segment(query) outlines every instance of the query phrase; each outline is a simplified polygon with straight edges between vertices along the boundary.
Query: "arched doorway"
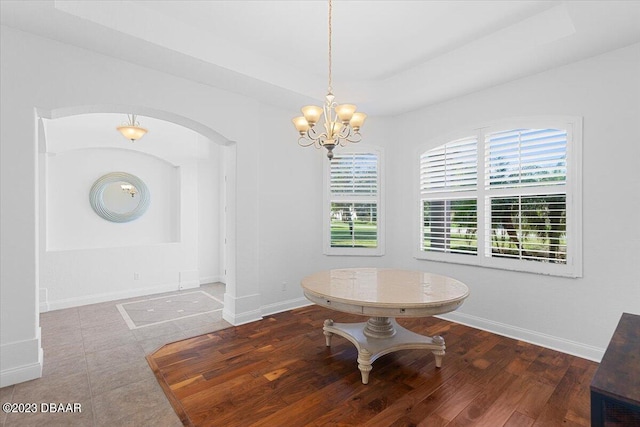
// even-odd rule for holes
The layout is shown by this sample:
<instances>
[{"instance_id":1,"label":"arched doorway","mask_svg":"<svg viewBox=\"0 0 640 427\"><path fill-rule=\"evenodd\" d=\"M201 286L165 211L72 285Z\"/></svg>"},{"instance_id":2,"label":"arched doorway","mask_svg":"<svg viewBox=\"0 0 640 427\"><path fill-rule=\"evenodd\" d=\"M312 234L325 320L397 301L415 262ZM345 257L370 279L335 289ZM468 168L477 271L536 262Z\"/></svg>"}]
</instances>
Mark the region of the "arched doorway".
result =
<instances>
[{"instance_id":1,"label":"arched doorway","mask_svg":"<svg viewBox=\"0 0 640 427\"><path fill-rule=\"evenodd\" d=\"M64 108L48 111L37 110L39 152L37 164L40 182L39 267L41 310L63 308L195 286L200 283L199 263L195 264L192 258L206 252L217 260L219 274L208 274L210 280L220 279L233 287L235 253L227 249L234 246L233 222L227 218L228 204L234 201L234 188L226 185L226 177L235 175L235 144L207 126L177 114L145 107L94 105ZM150 216L132 224L125 230L95 218L87 208L84 191L92 178L123 168L137 170L154 182L156 195L155 219ZM132 112L153 124L148 135L136 145L124 139L115 129ZM218 225L215 235L220 243L217 252L199 240L208 212ZM203 192L208 190L197 181L204 175L210 177L218 179L208 188L219 201L203 212L194 213L194 209L202 209ZM202 150L215 150L216 164L200 168ZM91 288L78 293L78 283L91 283ZM103 281L104 271L110 271L114 274Z\"/></svg>"}]
</instances>

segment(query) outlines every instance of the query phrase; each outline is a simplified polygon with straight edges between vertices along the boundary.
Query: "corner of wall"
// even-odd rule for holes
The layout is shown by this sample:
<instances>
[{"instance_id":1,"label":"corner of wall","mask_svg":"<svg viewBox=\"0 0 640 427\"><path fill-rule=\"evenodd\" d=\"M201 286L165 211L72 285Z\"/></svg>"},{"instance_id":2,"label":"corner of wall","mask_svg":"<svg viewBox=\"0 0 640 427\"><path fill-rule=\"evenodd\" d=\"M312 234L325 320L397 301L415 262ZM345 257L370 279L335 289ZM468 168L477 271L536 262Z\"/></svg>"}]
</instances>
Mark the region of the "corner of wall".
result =
<instances>
[{"instance_id":1,"label":"corner of wall","mask_svg":"<svg viewBox=\"0 0 640 427\"><path fill-rule=\"evenodd\" d=\"M226 292L224 295L224 300L223 319L235 326L259 320L262 320L262 312L259 304L260 300L260 294L255 294L242 297L235 297Z\"/></svg>"}]
</instances>

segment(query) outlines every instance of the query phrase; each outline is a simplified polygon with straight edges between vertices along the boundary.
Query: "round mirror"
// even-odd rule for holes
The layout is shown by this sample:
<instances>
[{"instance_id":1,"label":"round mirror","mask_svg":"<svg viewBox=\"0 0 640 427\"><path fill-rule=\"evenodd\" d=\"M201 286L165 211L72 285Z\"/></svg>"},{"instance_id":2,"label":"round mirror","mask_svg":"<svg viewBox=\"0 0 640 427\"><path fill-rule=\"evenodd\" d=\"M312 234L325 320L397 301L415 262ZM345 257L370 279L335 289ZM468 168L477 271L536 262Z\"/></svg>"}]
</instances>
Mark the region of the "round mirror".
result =
<instances>
[{"instance_id":1,"label":"round mirror","mask_svg":"<svg viewBox=\"0 0 640 427\"><path fill-rule=\"evenodd\" d=\"M142 215L146 210L150 202L150 195L146 186L142 180L135 176L124 172L113 172L100 177L93 185L90 192L90 202L93 209L100 217L112 222L128 222L136 219Z\"/></svg>"}]
</instances>

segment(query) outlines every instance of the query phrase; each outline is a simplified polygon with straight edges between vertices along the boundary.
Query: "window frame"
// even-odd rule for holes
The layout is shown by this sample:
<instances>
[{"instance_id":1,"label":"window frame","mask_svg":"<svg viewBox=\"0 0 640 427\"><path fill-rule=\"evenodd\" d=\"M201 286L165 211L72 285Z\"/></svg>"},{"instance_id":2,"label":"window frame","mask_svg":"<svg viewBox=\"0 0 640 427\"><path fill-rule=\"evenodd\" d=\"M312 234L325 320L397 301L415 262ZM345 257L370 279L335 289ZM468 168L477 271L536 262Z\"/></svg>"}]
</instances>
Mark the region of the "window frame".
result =
<instances>
[{"instance_id":1,"label":"window frame","mask_svg":"<svg viewBox=\"0 0 640 427\"><path fill-rule=\"evenodd\" d=\"M364 154L368 153L377 155L377 193L376 197L377 211L377 247L373 248L353 247L331 247L331 203L336 199L332 199L330 190L331 164L326 158L323 158L323 194L323 254L329 256L383 256L385 253L385 223L384 200L384 152L383 148L375 145L368 144L365 146L350 146L342 148L336 154L336 156L342 154Z\"/></svg>"},{"instance_id":2,"label":"window frame","mask_svg":"<svg viewBox=\"0 0 640 427\"><path fill-rule=\"evenodd\" d=\"M416 155L414 178L415 192L417 196L414 232L418 239L414 249L414 259L452 263L573 278L582 277L582 118L574 116L537 116L535 117L520 117L498 120L485 124L458 130L436 138L418 148ZM487 170L486 135L496 132L514 129L546 129L548 128L565 129L567 133L566 165L567 169L565 189L566 199L566 236L567 244L566 264L557 264L518 259L508 259L491 256L490 249L487 254L486 237L487 233L486 218L490 204L489 196L499 197L503 194L526 195L526 190L518 192L518 188L497 191L485 189L485 171ZM422 155L431 150L453 141L476 135L478 140L477 187L474 191L442 192L443 196L463 199L474 193L477 198L477 252L473 254L428 251L422 250L422 216L423 196L420 180L421 167L420 162Z\"/></svg>"}]
</instances>

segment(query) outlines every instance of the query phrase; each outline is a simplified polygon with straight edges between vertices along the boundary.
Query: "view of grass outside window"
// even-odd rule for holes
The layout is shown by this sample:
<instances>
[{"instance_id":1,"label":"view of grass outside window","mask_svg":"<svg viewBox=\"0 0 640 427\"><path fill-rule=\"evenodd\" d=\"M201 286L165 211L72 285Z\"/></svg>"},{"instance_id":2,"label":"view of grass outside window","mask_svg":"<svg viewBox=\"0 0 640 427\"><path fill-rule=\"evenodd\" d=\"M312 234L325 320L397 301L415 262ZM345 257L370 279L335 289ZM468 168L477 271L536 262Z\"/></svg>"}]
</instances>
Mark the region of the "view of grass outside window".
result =
<instances>
[{"instance_id":1,"label":"view of grass outside window","mask_svg":"<svg viewBox=\"0 0 640 427\"><path fill-rule=\"evenodd\" d=\"M423 250L472 254L477 253L477 204L475 199L466 199L462 200L439 200L423 201Z\"/></svg>"},{"instance_id":2,"label":"view of grass outside window","mask_svg":"<svg viewBox=\"0 0 640 427\"><path fill-rule=\"evenodd\" d=\"M563 129L529 129L525 128L478 134L454 141L423 153L420 159L421 199L421 251L464 254L489 258L506 258L555 264L567 264L567 131ZM478 212L484 212L483 223L479 223ZM479 235L483 237L483 247L479 247ZM478 182L478 176L483 177L483 182Z\"/></svg>"},{"instance_id":3,"label":"view of grass outside window","mask_svg":"<svg viewBox=\"0 0 640 427\"><path fill-rule=\"evenodd\" d=\"M331 247L368 247L373 248L377 247L377 205L373 203L331 203Z\"/></svg>"}]
</instances>

